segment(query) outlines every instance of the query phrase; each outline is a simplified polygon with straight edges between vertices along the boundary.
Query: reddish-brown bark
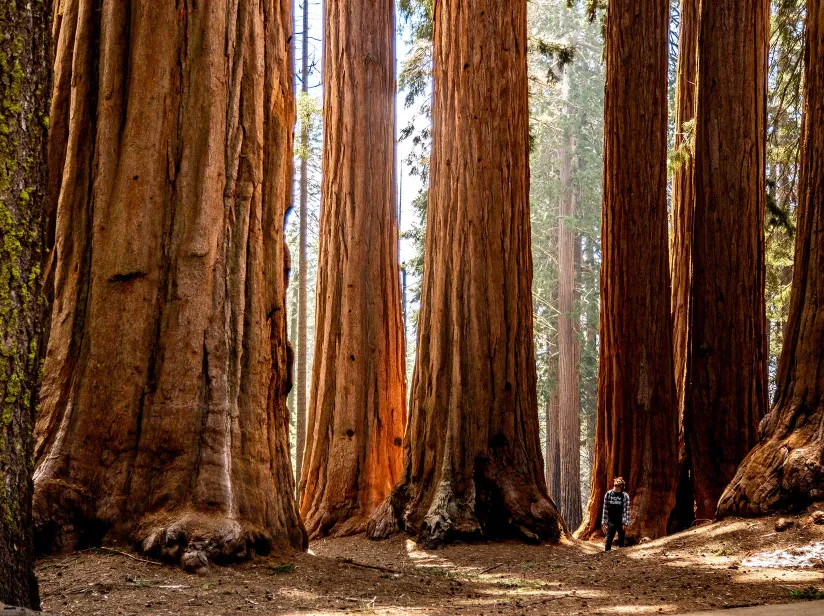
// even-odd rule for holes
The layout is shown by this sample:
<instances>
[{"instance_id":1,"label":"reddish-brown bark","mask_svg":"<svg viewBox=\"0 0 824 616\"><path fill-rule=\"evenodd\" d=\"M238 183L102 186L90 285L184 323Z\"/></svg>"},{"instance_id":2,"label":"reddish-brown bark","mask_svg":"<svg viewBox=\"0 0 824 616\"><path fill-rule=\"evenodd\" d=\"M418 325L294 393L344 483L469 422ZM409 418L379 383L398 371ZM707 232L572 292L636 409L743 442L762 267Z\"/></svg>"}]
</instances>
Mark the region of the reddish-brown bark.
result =
<instances>
[{"instance_id":1,"label":"reddish-brown bark","mask_svg":"<svg viewBox=\"0 0 824 616\"><path fill-rule=\"evenodd\" d=\"M0 355L0 612L3 603L39 609L38 583L35 576L32 530L32 431L35 417L47 310L42 291L42 275L45 252L46 187L47 183L46 154L48 101L49 71L49 6L44 2L0 2L0 340L2 344Z\"/></svg>"},{"instance_id":2,"label":"reddish-brown bark","mask_svg":"<svg viewBox=\"0 0 824 616\"><path fill-rule=\"evenodd\" d=\"M600 532L603 497L618 474L627 479L631 503L631 538L664 536L668 519L674 505L678 418L673 373L666 193L667 105L667 37L669 16L668 3L657 0L612 0L606 23L606 60L604 186L602 237L600 365L596 446L589 504L578 534L588 537Z\"/></svg>"},{"instance_id":3,"label":"reddish-brown bark","mask_svg":"<svg viewBox=\"0 0 824 616\"><path fill-rule=\"evenodd\" d=\"M560 498L560 481L561 467L559 437L559 393L557 384L558 366L558 358L555 346L551 344L548 354L548 370L551 387L546 404L546 414L545 421L546 439L544 460L545 464L545 470L548 492L553 501L558 503Z\"/></svg>"},{"instance_id":4,"label":"reddish-brown bark","mask_svg":"<svg viewBox=\"0 0 824 616\"><path fill-rule=\"evenodd\" d=\"M561 159L560 177L563 190L559 206L558 239L558 373L558 439L560 454L560 484L558 505L564 520L569 528L576 528L581 523L582 515L580 469L580 414L579 371L580 349L579 339L580 319L576 313L575 258L577 239L567 225L575 213L576 196L573 184L573 161L575 141L571 130L568 126L565 130ZM568 103L564 106L568 115L572 112ZM569 86L567 76L566 91Z\"/></svg>"},{"instance_id":5,"label":"reddish-brown bark","mask_svg":"<svg viewBox=\"0 0 824 616\"><path fill-rule=\"evenodd\" d=\"M430 545L461 538L495 538L512 536L532 541L557 540L564 530L557 511L548 495L541 462L532 317L532 268L529 208L526 0L438 0L434 8L434 74L433 137L424 278L419 323L419 341L401 480L370 523L369 535L377 539L400 528Z\"/></svg>"},{"instance_id":6,"label":"reddish-brown bark","mask_svg":"<svg viewBox=\"0 0 824 616\"><path fill-rule=\"evenodd\" d=\"M764 284L765 274L764 227L765 198L766 102L769 0L723 0L701 3L699 32L695 154L695 204L692 229L692 271L684 430L692 474L697 518L714 519L718 499L742 460L757 441L757 427L767 408L767 389Z\"/></svg>"},{"instance_id":7,"label":"reddish-brown bark","mask_svg":"<svg viewBox=\"0 0 824 616\"><path fill-rule=\"evenodd\" d=\"M747 456L721 498L718 509L721 515L760 515L778 510L802 508L812 501L821 499L824 492L824 438L821 433L824 422L824 268L824 1L807 0L807 15L804 96L804 118L802 127L797 234L790 306L777 382L778 390L775 405L762 424L763 439Z\"/></svg>"},{"instance_id":8,"label":"reddish-brown bark","mask_svg":"<svg viewBox=\"0 0 824 616\"><path fill-rule=\"evenodd\" d=\"M672 208L670 248L671 279L672 283L673 355L675 374L676 394L679 412L679 435L678 486L676 504L670 523L670 530L678 530L690 527L694 519L694 502L689 461L683 430L683 407L686 373L691 267L691 243L692 217L694 206L694 163L691 139L694 132L687 129L695 116L699 0L680 0L679 55L678 59L675 106L675 147L681 154L672 178Z\"/></svg>"},{"instance_id":9,"label":"reddish-brown bark","mask_svg":"<svg viewBox=\"0 0 824 616\"><path fill-rule=\"evenodd\" d=\"M400 476L406 400L405 357L398 257L398 234L395 203L394 139L395 135L395 31L393 0L327 0L325 4L324 101L324 151L314 357L307 444L303 468L301 512L311 537L363 533L370 514L386 497Z\"/></svg>"},{"instance_id":10,"label":"reddish-brown bark","mask_svg":"<svg viewBox=\"0 0 824 616\"><path fill-rule=\"evenodd\" d=\"M287 354L285 296L289 262L283 236L284 213L291 196L294 109L291 61L292 2L273 0L180 5L135 0L111 3L64 0L57 9L55 79L51 117L50 162L56 210L53 317L36 432L35 517L41 548L62 549L103 541L131 541L143 550L197 568L209 559L234 559L276 548L306 548L306 536L298 516L289 459L286 395L291 385Z\"/></svg>"}]
</instances>

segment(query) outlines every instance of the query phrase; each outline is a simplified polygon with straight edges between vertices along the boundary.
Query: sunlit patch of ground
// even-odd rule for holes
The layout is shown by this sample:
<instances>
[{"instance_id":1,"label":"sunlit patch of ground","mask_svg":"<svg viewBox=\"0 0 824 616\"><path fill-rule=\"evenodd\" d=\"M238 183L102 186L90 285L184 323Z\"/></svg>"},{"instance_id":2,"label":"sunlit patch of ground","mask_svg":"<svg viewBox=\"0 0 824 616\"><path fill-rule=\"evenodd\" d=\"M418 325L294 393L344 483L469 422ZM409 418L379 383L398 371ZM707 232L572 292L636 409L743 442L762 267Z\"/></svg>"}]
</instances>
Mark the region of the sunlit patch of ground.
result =
<instances>
[{"instance_id":1,"label":"sunlit patch of ground","mask_svg":"<svg viewBox=\"0 0 824 616\"><path fill-rule=\"evenodd\" d=\"M808 523L799 515L793 528L781 534L774 531L775 520L732 520L695 528L683 533L605 555L600 544L563 540L559 545L527 546L519 543L454 545L440 550L426 550L401 535L384 542L371 542L361 537L315 542L310 553L260 559L234 567L212 567L205 576L192 576L174 568L135 560L119 554L90 551L41 561L39 571L45 609L68 616L225 616L229 614L368 614L376 616L425 615L433 616L519 614L667 614L786 602L824 588L824 569L745 567L748 557L780 550L800 550L824 540L824 527Z\"/></svg>"}]
</instances>

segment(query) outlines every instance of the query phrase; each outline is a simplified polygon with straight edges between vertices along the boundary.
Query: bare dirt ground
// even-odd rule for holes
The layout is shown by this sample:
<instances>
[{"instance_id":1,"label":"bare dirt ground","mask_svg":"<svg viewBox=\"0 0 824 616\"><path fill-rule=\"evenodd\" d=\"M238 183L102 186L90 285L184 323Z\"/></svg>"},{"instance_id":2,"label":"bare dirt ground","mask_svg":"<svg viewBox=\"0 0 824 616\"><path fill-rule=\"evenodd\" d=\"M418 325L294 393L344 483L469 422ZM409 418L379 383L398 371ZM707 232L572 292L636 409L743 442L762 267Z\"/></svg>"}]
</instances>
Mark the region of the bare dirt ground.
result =
<instances>
[{"instance_id":1,"label":"bare dirt ground","mask_svg":"<svg viewBox=\"0 0 824 616\"><path fill-rule=\"evenodd\" d=\"M257 559L234 567L212 567L205 575L191 575L167 566L136 560L134 555L94 550L41 560L38 569L44 610L58 614L85 616L224 616L240 614L328 614L413 615L671 614L824 598L824 561L807 568L770 568L746 566L747 558L781 548L791 555L824 540L824 526L813 523L809 514L821 505L797 516L787 516L795 525L782 533L775 530L776 518L753 520L734 519L699 527L664 539L605 554L600 545L569 540L559 545L527 546L518 543L458 545L435 551L424 551L402 535L385 542L371 542L362 537L314 542L310 553Z\"/></svg>"}]
</instances>

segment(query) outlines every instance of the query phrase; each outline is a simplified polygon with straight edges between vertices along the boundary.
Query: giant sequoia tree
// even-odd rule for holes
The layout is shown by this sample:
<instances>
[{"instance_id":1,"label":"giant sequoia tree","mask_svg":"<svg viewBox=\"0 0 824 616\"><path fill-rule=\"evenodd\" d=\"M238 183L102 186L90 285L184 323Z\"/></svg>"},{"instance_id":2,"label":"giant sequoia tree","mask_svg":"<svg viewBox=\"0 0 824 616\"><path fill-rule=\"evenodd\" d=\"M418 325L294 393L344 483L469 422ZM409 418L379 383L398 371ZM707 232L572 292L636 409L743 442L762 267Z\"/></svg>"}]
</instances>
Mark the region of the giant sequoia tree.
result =
<instances>
[{"instance_id":1,"label":"giant sequoia tree","mask_svg":"<svg viewBox=\"0 0 824 616\"><path fill-rule=\"evenodd\" d=\"M757 427L767 407L767 388L764 287L764 243L767 55L769 0L720 0L701 3L699 32L695 151L695 207L693 216L692 271L684 425L698 518L714 519L719 496L734 475L738 465L757 441Z\"/></svg>"},{"instance_id":2,"label":"giant sequoia tree","mask_svg":"<svg viewBox=\"0 0 824 616\"><path fill-rule=\"evenodd\" d=\"M301 511L310 536L339 535L363 532L371 512L385 500L401 472L406 396L404 337L398 259L398 233L395 206L394 122L395 102L394 0L327 0L325 4L324 123L324 159L313 375L305 463L303 467Z\"/></svg>"},{"instance_id":3,"label":"giant sequoia tree","mask_svg":"<svg viewBox=\"0 0 824 616\"><path fill-rule=\"evenodd\" d=\"M678 420L673 373L666 197L668 3L657 0L615 0L610 2L606 26L606 64L604 178L601 288L602 308L597 430L590 499L580 533L589 537L600 529L602 500L614 476L621 475L628 479L634 535L654 537L665 534L667 520L674 504Z\"/></svg>"},{"instance_id":4,"label":"giant sequoia tree","mask_svg":"<svg viewBox=\"0 0 824 616\"><path fill-rule=\"evenodd\" d=\"M776 404L763 423L763 438L740 465L732 482L723 494L718 507L720 514L757 515L787 508L799 508L814 500L820 500L824 483L824 438L821 431L824 426L824 272L824 1L807 0L807 13L804 94L804 115L802 131L796 248L789 316L779 368Z\"/></svg>"},{"instance_id":5,"label":"giant sequoia tree","mask_svg":"<svg viewBox=\"0 0 824 616\"><path fill-rule=\"evenodd\" d=\"M42 547L61 549L108 539L133 541L144 550L198 568L207 558L231 559L274 548L305 547L306 538L293 497L285 398L291 384L287 360L285 293L289 263L283 239L284 212L290 200L294 109L291 63L291 1L278 0L176 4L143 0L116 2L67 0L61 3L55 27L57 38L50 141L51 186L56 204L53 317L36 432L35 519Z\"/></svg>"},{"instance_id":6,"label":"giant sequoia tree","mask_svg":"<svg viewBox=\"0 0 824 616\"><path fill-rule=\"evenodd\" d=\"M435 3L433 134L425 264L420 315L418 354L411 395L403 474L392 494L370 522L369 536L379 538L400 528L430 544L461 538L514 536L530 540L557 540L564 529L556 508L548 496L542 466L538 424L531 295L532 269L529 208L526 0L440 0Z\"/></svg>"},{"instance_id":7,"label":"giant sequoia tree","mask_svg":"<svg viewBox=\"0 0 824 616\"><path fill-rule=\"evenodd\" d=\"M42 334L46 320L41 280L44 251L44 218L46 211L46 160L49 23L48 5L43 2L1 2L0 7L0 290L0 338L2 345L0 356L0 603L39 608L37 583L34 573L31 508L32 490L31 474L32 436L40 368Z\"/></svg>"}]
</instances>

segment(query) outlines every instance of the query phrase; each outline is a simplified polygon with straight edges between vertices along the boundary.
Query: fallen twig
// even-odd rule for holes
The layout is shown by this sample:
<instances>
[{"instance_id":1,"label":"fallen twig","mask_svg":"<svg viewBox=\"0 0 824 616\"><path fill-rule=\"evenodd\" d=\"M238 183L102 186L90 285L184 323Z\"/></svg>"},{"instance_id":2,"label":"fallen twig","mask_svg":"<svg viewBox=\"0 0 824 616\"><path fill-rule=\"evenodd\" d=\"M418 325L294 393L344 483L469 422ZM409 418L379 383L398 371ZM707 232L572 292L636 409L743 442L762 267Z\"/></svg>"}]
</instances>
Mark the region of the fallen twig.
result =
<instances>
[{"instance_id":1,"label":"fallen twig","mask_svg":"<svg viewBox=\"0 0 824 616\"><path fill-rule=\"evenodd\" d=\"M91 548L79 551L78 553L82 553L96 551L120 555L126 557L135 561L150 564L156 566L165 566L164 563L156 561L135 556L126 552L112 548L102 547L95 548Z\"/></svg>"},{"instance_id":2,"label":"fallen twig","mask_svg":"<svg viewBox=\"0 0 824 616\"><path fill-rule=\"evenodd\" d=\"M337 558L336 561L340 563L356 567L380 571L397 575L401 575L400 571L393 569L376 565L367 564L358 562L348 558Z\"/></svg>"},{"instance_id":3,"label":"fallen twig","mask_svg":"<svg viewBox=\"0 0 824 616\"><path fill-rule=\"evenodd\" d=\"M481 571L478 575L482 575L490 572L504 565L506 563L499 563L497 564L489 567Z\"/></svg>"}]
</instances>

